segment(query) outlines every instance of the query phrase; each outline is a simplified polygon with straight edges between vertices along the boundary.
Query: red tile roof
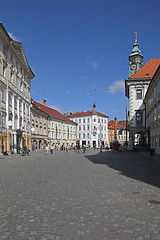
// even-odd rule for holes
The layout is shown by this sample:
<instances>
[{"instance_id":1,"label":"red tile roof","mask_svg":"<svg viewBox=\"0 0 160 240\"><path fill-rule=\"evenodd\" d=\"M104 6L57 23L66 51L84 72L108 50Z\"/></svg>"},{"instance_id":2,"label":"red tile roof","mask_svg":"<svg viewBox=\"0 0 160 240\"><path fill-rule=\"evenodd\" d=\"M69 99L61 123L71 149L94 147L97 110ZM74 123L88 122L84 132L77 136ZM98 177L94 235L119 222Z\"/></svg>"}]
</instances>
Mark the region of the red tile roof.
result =
<instances>
[{"instance_id":1,"label":"red tile roof","mask_svg":"<svg viewBox=\"0 0 160 240\"><path fill-rule=\"evenodd\" d=\"M72 123L73 125L73 123L77 125L77 123L76 123L68 118L68 117L65 116L56 110L52 108L48 107L37 102L32 99L31 98L31 103L32 103L34 107L42 111L51 117L55 118L56 119L70 123Z\"/></svg>"},{"instance_id":2,"label":"red tile roof","mask_svg":"<svg viewBox=\"0 0 160 240\"><path fill-rule=\"evenodd\" d=\"M69 117L75 117L84 116L91 115L93 111L92 109L92 111L88 110L86 111L88 112L82 112L84 111L74 113L67 116L67 117L71 118ZM108 116L106 116L106 115L99 112L97 112L98 115L103 117L107 117L108 118Z\"/></svg>"},{"instance_id":3,"label":"red tile roof","mask_svg":"<svg viewBox=\"0 0 160 240\"><path fill-rule=\"evenodd\" d=\"M157 69L160 64L160 58L156 58L158 59L151 59L137 72L128 78L129 79L145 78L152 78L154 75Z\"/></svg>"},{"instance_id":4,"label":"red tile roof","mask_svg":"<svg viewBox=\"0 0 160 240\"><path fill-rule=\"evenodd\" d=\"M117 125L118 130L120 128L125 129L126 127L127 126L123 123L126 123L125 119L124 121L119 121L118 120ZM114 129L115 127L115 122L112 120L108 122L108 129Z\"/></svg>"}]
</instances>

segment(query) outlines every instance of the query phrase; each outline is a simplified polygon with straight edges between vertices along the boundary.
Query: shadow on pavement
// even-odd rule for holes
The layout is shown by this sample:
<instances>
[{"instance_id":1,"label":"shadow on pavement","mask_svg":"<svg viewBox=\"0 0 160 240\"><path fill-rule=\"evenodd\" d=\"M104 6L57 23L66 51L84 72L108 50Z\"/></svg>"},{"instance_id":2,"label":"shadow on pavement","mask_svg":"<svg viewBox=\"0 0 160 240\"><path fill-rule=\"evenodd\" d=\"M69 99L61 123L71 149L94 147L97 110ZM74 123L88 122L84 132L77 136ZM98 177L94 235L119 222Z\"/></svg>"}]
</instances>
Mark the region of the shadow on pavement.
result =
<instances>
[{"instance_id":1,"label":"shadow on pavement","mask_svg":"<svg viewBox=\"0 0 160 240\"><path fill-rule=\"evenodd\" d=\"M107 166L120 172L120 174L124 175L133 179L135 179L143 182L160 188L160 162L157 162L147 157L140 154L141 153L129 152L120 153L106 152L101 152L103 153L99 153L96 155L89 155L85 156L88 160L95 164L102 164L107 165Z\"/></svg>"}]
</instances>

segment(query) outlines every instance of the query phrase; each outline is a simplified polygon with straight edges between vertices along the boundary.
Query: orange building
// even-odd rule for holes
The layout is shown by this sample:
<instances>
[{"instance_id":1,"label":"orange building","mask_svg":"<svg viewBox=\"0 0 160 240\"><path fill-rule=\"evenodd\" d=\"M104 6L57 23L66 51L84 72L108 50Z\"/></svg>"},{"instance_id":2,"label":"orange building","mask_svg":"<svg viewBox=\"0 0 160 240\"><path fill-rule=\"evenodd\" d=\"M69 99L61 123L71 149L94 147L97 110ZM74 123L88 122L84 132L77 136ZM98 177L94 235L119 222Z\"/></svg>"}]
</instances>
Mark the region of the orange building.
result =
<instances>
[{"instance_id":1,"label":"orange building","mask_svg":"<svg viewBox=\"0 0 160 240\"><path fill-rule=\"evenodd\" d=\"M112 142L116 139L117 139L120 144L123 145L126 143L126 122L125 120L117 121L117 118L115 118L115 119L108 122L108 140L109 146L110 146ZM129 140L129 132L127 129L127 143Z\"/></svg>"}]
</instances>

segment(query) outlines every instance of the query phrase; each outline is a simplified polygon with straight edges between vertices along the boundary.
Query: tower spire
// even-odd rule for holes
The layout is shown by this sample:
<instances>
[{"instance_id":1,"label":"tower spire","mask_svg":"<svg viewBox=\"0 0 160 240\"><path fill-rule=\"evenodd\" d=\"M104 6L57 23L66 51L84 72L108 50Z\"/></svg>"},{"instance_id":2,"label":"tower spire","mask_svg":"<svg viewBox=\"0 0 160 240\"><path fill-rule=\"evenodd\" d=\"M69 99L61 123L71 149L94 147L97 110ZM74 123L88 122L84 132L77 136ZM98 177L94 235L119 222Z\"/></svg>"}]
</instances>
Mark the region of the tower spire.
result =
<instances>
[{"instance_id":1,"label":"tower spire","mask_svg":"<svg viewBox=\"0 0 160 240\"><path fill-rule=\"evenodd\" d=\"M129 57L129 76L131 76L138 71L143 67L143 56L141 54L141 50L140 52L139 45L137 39L137 32L135 32L135 40L133 46L132 52Z\"/></svg>"}]
</instances>

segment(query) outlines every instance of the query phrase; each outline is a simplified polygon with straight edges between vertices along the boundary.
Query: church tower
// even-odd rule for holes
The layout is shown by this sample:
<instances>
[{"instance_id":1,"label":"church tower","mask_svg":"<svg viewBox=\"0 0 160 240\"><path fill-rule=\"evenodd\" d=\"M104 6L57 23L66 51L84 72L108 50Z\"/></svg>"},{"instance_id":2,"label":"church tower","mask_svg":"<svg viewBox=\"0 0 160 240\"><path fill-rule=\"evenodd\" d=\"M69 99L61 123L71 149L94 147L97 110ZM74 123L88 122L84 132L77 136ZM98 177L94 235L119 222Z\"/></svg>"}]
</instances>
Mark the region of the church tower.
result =
<instances>
[{"instance_id":1,"label":"church tower","mask_svg":"<svg viewBox=\"0 0 160 240\"><path fill-rule=\"evenodd\" d=\"M130 56L129 57L129 77L136 73L138 71L143 67L143 56L141 55L141 51L139 49L139 45L137 39L137 32L135 32L135 43L134 41L132 52Z\"/></svg>"}]
</instances>

